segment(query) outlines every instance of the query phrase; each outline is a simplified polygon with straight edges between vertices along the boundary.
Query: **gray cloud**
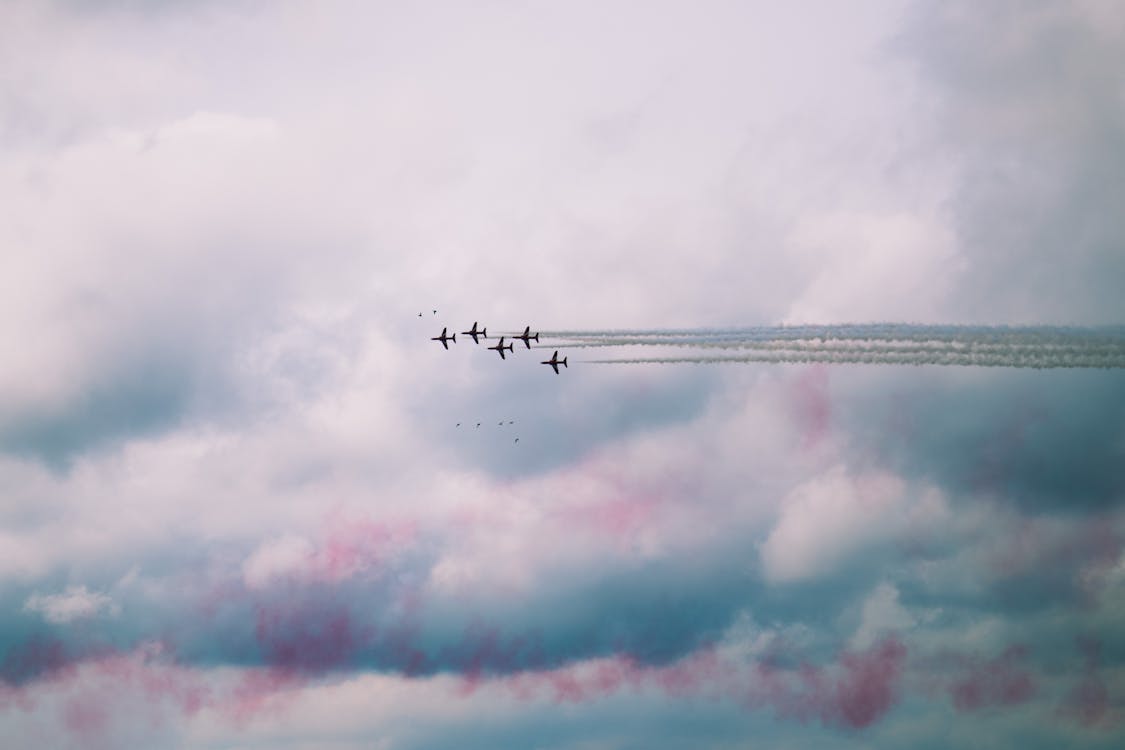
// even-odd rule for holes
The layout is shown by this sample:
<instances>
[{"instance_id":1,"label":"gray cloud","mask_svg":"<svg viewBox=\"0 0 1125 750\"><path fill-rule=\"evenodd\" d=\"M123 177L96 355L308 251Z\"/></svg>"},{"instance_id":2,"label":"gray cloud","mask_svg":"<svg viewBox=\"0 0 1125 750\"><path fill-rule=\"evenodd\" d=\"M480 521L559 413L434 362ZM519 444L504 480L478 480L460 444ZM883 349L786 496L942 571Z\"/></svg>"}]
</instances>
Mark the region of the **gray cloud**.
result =
<instances>
[{"instance_id":1,"label":"gray cloud","mask_svg":"<svg viewBox=\"0 0 1125 750\"><path fill-rule=\"evenodd\" d=\"M966 503L989 497L1036 512L1080 513L1121 506L1125 491L1125 376L1115 372L988 372L960 378L951 374L918 372L908 380L898 376L887 377L879 390L843 401L843 415L860 454L870 453L896 470L937 483Z\"/></svg>"},{"instance_id":2,"label":"gray cloud","mask_svg":"<svg viewBox=\"0 0 1125 750\"><path fill-rule=\"evenodd\" d=\"M984 8L964 3L916 3L900 42L936 99L938 138L961 172L951 204L958 233L967 261L957 296L962 320L1119 323L1125 315L1117 280L1125 277L1125 220L1116 208L1125 192L1125 106L1121 102L1119 70L1125 67L1125 13L1113 3L993 3Z\"/></svg>"},{"instance_id":3,"label":"gray cloud","mask_svg":"<svg viewBox=\"0 0 1125 750\"><path fill-rule=\"evenodd\" d=\"M736 744L749 734L780 746L971 744L984 735L1014 744L1097 745L1106 738L1056 727L1053 698L1094 680L1072 643L1078 633L1102 638L1106 692L1117 702L1121 598L1117 564L1125 388L1114 373L1032 373L824 368L811 381L791 367L550 373L534 350L505 363L462 342L446 353L427 339L443 326L573 327L742 325L853 320L1122 322L1118 158L1120 45L1072 6L914 6L894 57L871 56L899 4L714 4L704 13L681 5L415 6L154 3L112 0L88 5L27 3L0 32L11 59L0 74L0 196L20 220L0 226L0 243L16 248L0 313L0 448L6 457L0 559L5 575L0 677L22 695L85 659L162 639L166 657L214 676L262 665L300 672L315 689L388 675L504 674L618 653L666 666L752 616L786 668L829 661L863 628L895 624L910 655L972 640L988 660L1015 641L1028 642L1030 671L1048 665L1065 687L1044 686L1040 702L948 722L945 700L915 693L857 734L724 706L648 704L631 696L541 710L493 696L468 706L447 694L418 708L416 725L392 737L402 747L446 744L659 747ZM338 723L301 694L281 719L319 723L314 731L209 728L212 718L175 718L169 745L348 741L364 734L371 695L339 709L362 718ZM294 561L350 561L352 539L319 532L335 518L345 530L393 518L422 530L391 564L353 577L294 571ZM121 615L75 625L20 610L31 595L75 585L111 595ZM762 545L784 521L791 576L765 577ZM63 722L43 708L38 725L18 710L0 717L18 738ZM864 607L878 586L893 594L894 616L868 622ZM474 444L454 431L457 420L489 432ZM904 54L921 74L902 84Z\"/></svg>"}]
</instances>

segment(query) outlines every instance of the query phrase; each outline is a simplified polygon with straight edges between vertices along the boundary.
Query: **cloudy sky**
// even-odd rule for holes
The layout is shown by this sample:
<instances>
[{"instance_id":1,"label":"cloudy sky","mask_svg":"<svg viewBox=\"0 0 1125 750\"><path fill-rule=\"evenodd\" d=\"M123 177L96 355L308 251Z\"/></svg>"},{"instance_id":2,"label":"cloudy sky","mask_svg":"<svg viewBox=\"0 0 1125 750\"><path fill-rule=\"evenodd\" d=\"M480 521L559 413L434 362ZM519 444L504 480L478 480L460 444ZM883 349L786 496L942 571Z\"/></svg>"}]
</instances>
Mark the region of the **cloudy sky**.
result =
<instances>
[{"instance_id":1,"label":"cloudy sky","mask_svg":"<svg viewBox=\"0 0 1125 750\"><path fill-rule=\"evenodd\" d=\"M859 365L591 365L576 360L557 377L520 346L505 362L461 334L447 352L428 338L449 330L641 328L868 322L1087 325L1125 324L1125 8L1114 0L975 2L364 2L360 0L11 0L0 15L0 737L38 748L464 748L1119 747L1125 727L1125 371Z\"/></svg>"}]
</instances>

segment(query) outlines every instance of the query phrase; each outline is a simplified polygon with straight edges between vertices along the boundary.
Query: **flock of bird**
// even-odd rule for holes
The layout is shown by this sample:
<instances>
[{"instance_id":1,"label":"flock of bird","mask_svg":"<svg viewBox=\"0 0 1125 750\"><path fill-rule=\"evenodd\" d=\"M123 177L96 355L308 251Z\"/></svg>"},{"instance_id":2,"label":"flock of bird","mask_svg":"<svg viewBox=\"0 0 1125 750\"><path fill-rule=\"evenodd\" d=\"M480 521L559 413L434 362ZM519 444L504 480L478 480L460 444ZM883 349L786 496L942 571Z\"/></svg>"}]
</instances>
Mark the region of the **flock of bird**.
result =
<instances>
[{"instance_id":1,"label":"flock of bird","mask_svg":"<svg viewBox=\"0 0 1125 750\"><path fill-rule=\"evenodd\" d=\"M511 425L515 424L514 420L506 421L500 421L497 426ZM476 422L474 429L480 428L482 424L481 422ZM519 443L519 437L516 437L514 441L515 445ZM461 427L462 422L457 422L456 427Z\"/></svg>"},{"instance_id":2,"label":"flock of bird","mask_svg":"<svg viewBox=\"0 0 1125 750\"><path fill-rule=\"evenodd\" d=\"M505 352L514 353L514 341L509 343L505 346L504 342L506 337L502 335L496 345L487 348L498 352L502 359L506 359ZM475 321L470 331L462 331L462 335L472 336L475 344L480 344L480 338L488 339L487 328L478 330L478 322ZM446 326L439 335L430 339L440 342L447 351L451 340L455 344L457 333L449 334ZM539 341L539 332L532 334L528 325L522 334L511 337L523 341L528 351L531 347L530 340ZM539 364L550 365L556 374L559 374L558 365L568 367L567 358L559 359L557 349L550 360L543 361Z\"/></svg>"}]
</instances>

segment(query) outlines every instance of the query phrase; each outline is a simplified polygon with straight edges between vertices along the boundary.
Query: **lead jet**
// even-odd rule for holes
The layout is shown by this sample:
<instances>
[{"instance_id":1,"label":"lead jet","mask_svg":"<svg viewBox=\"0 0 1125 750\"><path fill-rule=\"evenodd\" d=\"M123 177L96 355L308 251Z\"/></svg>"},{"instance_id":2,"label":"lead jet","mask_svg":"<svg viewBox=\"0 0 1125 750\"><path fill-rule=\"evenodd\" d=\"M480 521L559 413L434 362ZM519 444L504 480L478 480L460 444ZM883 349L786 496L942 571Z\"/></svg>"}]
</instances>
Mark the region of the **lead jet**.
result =
<instances>
[{"instance_id":1,"label":"lead jet","mask_svg":"<svg viewBox=\"0 0 1125 750\"><path fill-rule=\"evenodd\" d=\"M514 336L515 339L522 339L529 350L530 348L529 339L534 339L538 344L539 338L539 333L532 335L530 335L530 328L528 325L522 335Z\"/></svg>"},{"instance_id":2,"label":"lead jet","mask_svg":"<svg viewBox=\"0 0 1125 750\"><path fill-rule=\"evenodd\" d=\"M491 350L497 350L502 359L506 359L504 352L505 349L512 353L514 344L510 343L505 347L504 344L504 336L502 336L498 344L492 347L487 347Z\"/></svg>"},{"instance_id":3,"label":"lead jet","mask_svg":"<svg viewBox=\"0 0 1125 750\"><path fill-rule=\"evenodd\" d=\"M540 364L551 365L557 375L559 373L558 369L558 365L561 364L565 367L568 367L567 363L567 359L565 356L562 361L557 358L558 351L556 350L550 360L541 362Z\"/></svg>"},{"instance_id":4,"label":"lead jet","mask_svg":"<svg viewBox=\"0 0 1125 750\"><path fill-rule=\"evenodd\" d=\"M446 350L448 350L448 344L447 342L451 340L456 344L455 333L451 336L447 336L447 328L443 328L442 334L438 337L432 337L431 340L440 341L443 345Z\"/></svg>"},{"instance_id":5,"label":"lead jet","mask_svg":"<svg viewBox=\"0 0 1125 750\"><path fill-rule=\"evenodd\" d=\"M475 343L479 344L478 336L480 336L487 339L487 328L480 330L482 331L477 331L477 327L478 323L475 321L470 331L460 332L464 335L468 335L472 337Z\"/></svg>"}]
</instances>

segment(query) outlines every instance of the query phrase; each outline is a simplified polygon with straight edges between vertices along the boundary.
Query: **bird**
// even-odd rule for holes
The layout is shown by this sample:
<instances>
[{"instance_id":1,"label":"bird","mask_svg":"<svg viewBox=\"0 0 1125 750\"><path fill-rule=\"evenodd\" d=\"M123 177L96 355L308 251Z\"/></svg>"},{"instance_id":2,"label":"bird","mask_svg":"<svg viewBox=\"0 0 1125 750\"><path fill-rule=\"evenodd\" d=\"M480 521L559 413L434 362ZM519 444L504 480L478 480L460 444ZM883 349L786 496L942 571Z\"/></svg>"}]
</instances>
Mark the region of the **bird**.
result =
<instances>
[{"instance_id":1,"label":"bird","mask_svg":"<svg viewBox=\"0 0 1125 750\"><path fill-rule=\"evenodd\" d=\"M518 444L519 440L519 438L517 437L514 442Z\"/></svg>"},{"instance_id":2,"label":"bird","mask_svg":"<svg viewBox=\"0 0 1125 750\"><path fill-rule=\"evenodd\" d=\"M479 428L481 424L479 421L477 424L476 422L476 427Z\"/></svg>"}]
</instances>

